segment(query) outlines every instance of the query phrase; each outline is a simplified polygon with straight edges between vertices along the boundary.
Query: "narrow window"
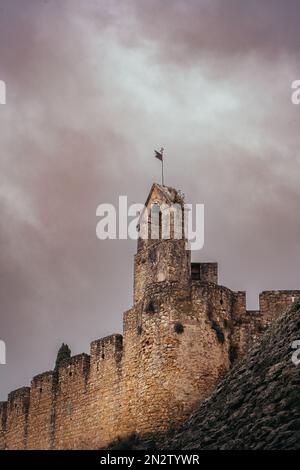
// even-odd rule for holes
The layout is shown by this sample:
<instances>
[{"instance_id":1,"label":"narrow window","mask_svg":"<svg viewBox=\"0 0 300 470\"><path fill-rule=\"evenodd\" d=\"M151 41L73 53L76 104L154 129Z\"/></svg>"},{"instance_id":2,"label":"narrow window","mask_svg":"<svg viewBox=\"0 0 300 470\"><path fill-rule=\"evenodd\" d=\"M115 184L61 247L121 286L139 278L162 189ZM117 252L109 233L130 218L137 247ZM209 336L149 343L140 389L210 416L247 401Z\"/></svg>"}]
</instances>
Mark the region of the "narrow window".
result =
<instances>
[{"instance_id":1,"label":"narrow window","mask_svg":"<svg viewBox=\"0 0 300 470\"><path fill-rule=\"evenodd\" d=\"M191 266L191 279L194 280L200 280L200 263L192 263Z\"/></svg>"}]
</instances>

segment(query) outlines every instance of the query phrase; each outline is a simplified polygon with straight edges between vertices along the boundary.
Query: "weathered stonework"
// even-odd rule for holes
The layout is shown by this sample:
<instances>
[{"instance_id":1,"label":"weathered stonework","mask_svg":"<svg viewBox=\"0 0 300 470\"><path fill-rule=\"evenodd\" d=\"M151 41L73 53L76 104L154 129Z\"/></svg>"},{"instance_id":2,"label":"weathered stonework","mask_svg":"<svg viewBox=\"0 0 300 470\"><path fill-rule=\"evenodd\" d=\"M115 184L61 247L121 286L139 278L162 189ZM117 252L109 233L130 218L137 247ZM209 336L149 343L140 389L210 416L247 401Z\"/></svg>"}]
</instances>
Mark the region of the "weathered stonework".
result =
<instances>
[{"instance_id":1,"label":"weathered stonework","mask_svg":"<svg viewBox=\"0 0 300 470\"><path fill-rule=\"evenodd\" d=\"M300 313L300 301L287 312L278 318L271 326L258 344L251 348L245 358L234 366L226 377L217 387L209 399L197 407L188 420L184 424L172 437L166 438L161 447L167 449L183 449L254 450L300 450L300 403L299 392L300 382L299 365L295 365L292 360L293 349L291 345L299 339Z\"/></svg>"},{"instance_id":2,"label":"weathered stonework","mask_svg":"<svg viewBox=\"0 0 300 470\"><path fill-rule=\"evenodd\" d=\"M0 402L0 449L6 448L5 447L6 432L7 414L7 402Z\"/></svg>"},{"instance_id":3,"label":"weathered stonework","mask_svg":"<svg viewBox=\"0 0 300 470\"><path fill-rule=\"evenodd\" d=\"M300 291L285 291L263 292L260 297L260 310L256 312L246 310L246 292L234 292L218 284L218 263L191 263L190 253L186 248L184 235L179 239L173 218L170 224L172 237L162 240L160 225L158 228L160 239L139 240L134 272L134 306L124 314L123 335L114 335L91 342L90 355L82 354L64 361L57 370L44 373L34 378L30 388L24 388L11 393L7 403L0 403L0 449L95 449L104 447L117 438L125 438L133 433L146 434L154 432L163 432L179 424L187 418L197 403L209 397L217 384L229 370L232 364L242 357L252 344L257 342L261 334L276 317L290 307L299 295ZM181 195L174 189L154 184L147 200L147 205L170 206L175 203L183 207L184 202ZM148 222L150 232L153 219Z\"/></svg>"},{"instance_id":4,"label":"weathered stonework","mask_svg":"<svg viewBox=\"0 0 300 470\"><path fill-rule=\"evenodd\" d=\"M5 438L5 446L9 449L23 449L27 447L28 431L29 405L30 403L30 387L24 387L10 393L8 397L6 429Z\"/></svg>"}]
</instances>

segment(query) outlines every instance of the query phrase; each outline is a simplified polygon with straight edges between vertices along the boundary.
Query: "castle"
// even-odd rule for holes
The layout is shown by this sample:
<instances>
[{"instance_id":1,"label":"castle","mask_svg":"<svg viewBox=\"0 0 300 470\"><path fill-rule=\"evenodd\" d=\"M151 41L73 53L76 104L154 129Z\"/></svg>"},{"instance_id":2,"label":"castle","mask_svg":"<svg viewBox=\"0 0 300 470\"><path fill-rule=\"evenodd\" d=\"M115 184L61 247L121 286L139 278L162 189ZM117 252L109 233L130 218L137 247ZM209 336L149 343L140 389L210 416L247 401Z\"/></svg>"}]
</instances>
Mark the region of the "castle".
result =
<instances>
[{"instance_id":1,"label":"castle","mask_svg":"<svg viewBox=\"0 0 300 470\"><path fill-rule=\"evenodd\" d=\"M207 398L235 361L239 360L274 319L291 306L300 291L268 291L260 294L260 311L247 311L246 306L246 293L233 291L218 284L218 263L191 263L191 254L186 248L185 236L178 238L174 236L174 226L171 222L171 238L139 239L134 264L134 303L132 308L124 313L123 335L117 334L91 342L90 354L80 354L62 362L58 370L48 371L33 378L30 387L25 387L9 393L7 402L0 402L0 449L98 449L106 446L117 438L125 438L134 433L142 435L163 432L176 426L186 419L197 404ZM179 204L184 207L183 195L178 191L169 187L153 184L145 207Z\"/></svg>"}]
</instances>

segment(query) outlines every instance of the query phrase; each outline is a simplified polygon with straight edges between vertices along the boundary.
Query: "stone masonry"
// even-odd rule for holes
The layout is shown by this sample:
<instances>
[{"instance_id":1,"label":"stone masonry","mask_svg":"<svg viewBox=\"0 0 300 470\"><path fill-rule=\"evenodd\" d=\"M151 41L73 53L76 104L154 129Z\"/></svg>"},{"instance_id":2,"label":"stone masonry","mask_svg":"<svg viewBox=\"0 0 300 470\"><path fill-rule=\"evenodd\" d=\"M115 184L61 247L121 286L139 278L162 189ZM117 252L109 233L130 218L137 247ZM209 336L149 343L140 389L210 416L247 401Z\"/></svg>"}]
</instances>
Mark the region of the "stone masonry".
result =
<instances>
[{"instance_id":1,"label":"stone masonry","mask_svg":"<svg viewBox=\"0 0 300 470\"><path fill-rule=\"evenodd\" d=\"M198 403L209 397L219 382L235 362L244 355L251 345L257 343L260 336L273 320L290 307L300 295L300 291L279 291L263 292L260 296L260 311L250 311L246 310L246 293L233 291L218 284L218 263L191 263L191 253L187 250L184 229L181 237L177 236L178 227L171 215L169 239L162 238L161 217L155 218L150 213L151 207L171 207L175 204L180 206L184 216L184 201L180 192L170 187L153 184L145 206L149 209L146 225L147 230L157 229L158 235L157 239L143 239L140 235L134 266L134 303L132 308L124 314L123 335L117 334L91 342L90 355L82 354L64 361L57 370L46 372L33 378L31 385L10 393L7 402L0 403L0 449L101 449L118 438L123 439L135 433L142 435L164 432L179 425L188 417Z\"/></svg>"},{"instance_id":2,"label":"stone masonry","mask_svg":"<svg viewBox=\"0 0 300 470\"><path fill-rule=\"evenodd\" d=\"M300 381L299 366L292 362L292 356L295 351L292 346L294 341L299 340L300 314L300 301L294 304L292 308L272 324L259 343L253 347L245 357L234 366L208 399L198 407L180 429L171 437L167 437L161 446L166 449L247 450L300 450L300 398L299 393Z\"/></svg>"}]
</instances>

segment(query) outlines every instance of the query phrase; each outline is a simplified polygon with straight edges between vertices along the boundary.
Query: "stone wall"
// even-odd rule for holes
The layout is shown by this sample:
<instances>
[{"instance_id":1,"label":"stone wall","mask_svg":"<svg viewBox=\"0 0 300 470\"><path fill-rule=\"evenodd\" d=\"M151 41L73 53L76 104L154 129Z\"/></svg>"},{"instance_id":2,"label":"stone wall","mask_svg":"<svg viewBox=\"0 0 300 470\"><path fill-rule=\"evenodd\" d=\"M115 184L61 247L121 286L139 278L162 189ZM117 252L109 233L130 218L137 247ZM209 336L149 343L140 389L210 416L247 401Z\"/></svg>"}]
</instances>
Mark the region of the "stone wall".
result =
<instances>
[{"instance_id":1,"label":"stone wall","mask_svg":"<svg viewBox=\"0 0 300 470\"><path fill-rule=\"evenodd\" d=\"M161 283L165 281L174 282L179 282L182 287L188 288L190 277L190 252L185 249L185 240L167 240L163 242L157 241L156 243L145 245L142 250L138 251L135 257L134 284L134 303L138 302L142 300L147 286L157 282Z\"/></svg>"}]
</instances>

